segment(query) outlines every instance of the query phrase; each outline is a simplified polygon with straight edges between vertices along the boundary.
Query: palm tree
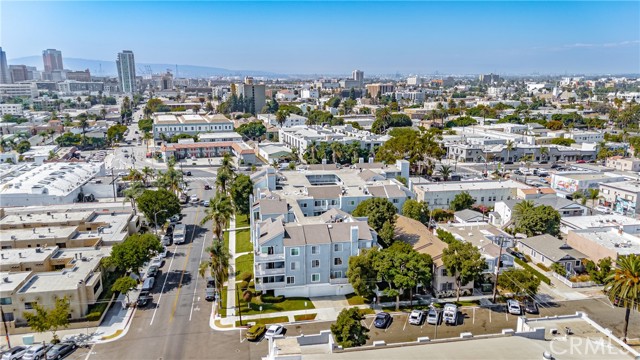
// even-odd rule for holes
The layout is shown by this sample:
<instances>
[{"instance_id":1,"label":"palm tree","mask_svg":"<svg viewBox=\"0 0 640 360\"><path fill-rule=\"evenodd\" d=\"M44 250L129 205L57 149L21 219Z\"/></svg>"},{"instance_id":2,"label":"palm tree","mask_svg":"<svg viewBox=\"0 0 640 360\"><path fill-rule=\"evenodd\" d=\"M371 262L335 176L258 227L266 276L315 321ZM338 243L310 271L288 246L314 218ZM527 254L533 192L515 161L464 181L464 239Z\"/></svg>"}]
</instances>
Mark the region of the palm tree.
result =
<instances>
[{"instance_id":1,"label":"palm tree","mask_svg":"<svg viewBox=\"0 0 640 360\"><path fill-rule=\"evenodd\" d=\"M514 148L514 142L510 140L506 142L507 157L507 161L511 161L510 157L510 153Z\"/></svg>"},{"instance_id":2,"label":"palm tree","mask_svg":"<svg viewBox=\"0 0 640 360\"><path fill-rule=\"evenodd\" d=\"M184 183L183 178L183 174L179 171L172 167L169 167L167 171L163 172L159 171L158 176L158 187L164 188L168 189L177 194L181 191L181 185Z\"/></svg>"},{"instance_id":3,"label":"palm tree","mask_svg":"<svg viewBox=\"0 0 640 360\"><path fill-rule=\"evenodd\" d=\"M88 126L88 121L86 117L82 117L79 121L79 125L82 129L82 143L83 147L84 147L86 140L86 129Z\"/></svg>"},{"instance_id":4,"label":"palm tree","mask_svg":"<svg viewBox=\"0 0 640 360\"><path fill-rule=\"evenodd\" d=\"M549 148L547 147L542 147L540 148L540 152L541 160L545 161L544 160L548 157L549 152Z\"/></svg>"},{"instance_id":5,"label":"palm tree","mask_svg":"<svg viewBox=\"0 0 640 360\"><path fill-rule=\"evenodd\" d=\"M629 254L631 255L619 257L617 261L617 268L605 280L605 285L604 290L611 301L626 308L625 317L625 323L623 333L623 342L627 342L629 320L631 309L638 309L640 298L640 256L636 254Z\"/></svg>"},{"instance_id":6,"label":"palm tree","mask_svg":"<svg viewBox=\"0 0 640 360\"><path fill-rule=\"evenodd\" d=\"M129 169L129 173L128 177L130 181L133 181L138 182L143 180L144 178L143 174L141 172L134 168Z\"/></svg>"},{"instance_id":7,"label":"palm tree","mask_svg":"<svg viewBox=\"0 0 640 360\"><path fill-rule=\"evenodd\" d=\"M307 147L306 151L309 155L308 158L310 163L314 164L318 162L317 159L317 150L318 152L317 144L315 141L311 141Z\"/></svg>"},{"instance_id":8,"label":"palm tree","mask_svg":"<svg viewBox=\"0 0 640 360\"><path fill-rule=\"evenodd\" d=\"M290 115L288 111L286 110L278 110L275 115L276 119L276 121L281 128L285 122L288 116Z\"/></svg>"},{"instance_id":9,"label":"palm tree","mask_svg":"<svg viewBox=\"0 0 640 360\"><path fill-rule=\"evenodd\" d=\"M141 171L145 185L146 186L148 186L148 180L153 178L155 174L155 171L151 168L149 166L145 166Z\"/></svg>"},{"instance_id":10,"label":"palm tree","mask_svg":"<svg viewBox=\"0 0 640 360\"><path fill-rule=\"evenodd\" d=\"M213 242L211 246L205 249L209 254L211 259L208 265L209 265L211 269L211 273L215 280L217 285L223 284L226 280L228 275L230 255L228 250L222 241L216 241L218 242ZM217 286L217 288L221 288L221 286ZM205 267L202 264L201 267ZM206 272L206 266L204 270Z\"/></svg>"},{"instance_id":11,"label":"palm tree","mask_svg":"<svg viewBox=\"0 0 640 360\"><path fill-rule=\"evenodd\" d=\"M516 204L514 207L512 215L512 222L516 224L517 224L524 215L524 214L535 207L534 203L530 200L525 200L527 201L522 201Z\"/></svg>"},{"instance_id":12,"label":"palm tree","mask_svg":"<svg viewBox=\"0 0 640 360\"><path fill-rule=\"evenodd\" d=\"M107 118L106 117L107 112L105 108L104 107L100 110L100 114L103 120Z\"/></svg>"},{"instance_id":13,"label":"palm tree","mask_svg":"<svg viewBox=\"0 0 640 360\"><path fill-rule=\"evenodd\" d=\"M136 206L136 200L144 191L144 187L142 183L138 181L134 181L136 182L131 183L130 187L126 189L123 193L125 196L125 202L129 200L134 211L134 214L137 209Z\"/></svg>"},{"instance_id":14,"label":"palm tree","mask_svg":"<svg viewBox=\"0 0 640 360\"><path fill-rule=\"evenodd\" d=\"M219 192L210 202L210 206L205 211L205 215L199 225L204 225L209 221L213 221L213 231L219 241L222 239L224 228L230 220L234 212L231 199L226 193Z\"/></svg>"},{"instance_id":15,"label":"palm tree","mask_svg":"<svg viewBox=\"0 0 640 360\"><path fill-rule=\"evenodd\" d=\"M447 181L449 178L452 172L452 170L450 166L445 165L441 165L440 170L440 172L443 178L443 181Z\"/></svg>"},{"instance_id":16,"label":"palm tree","mask_svg":"<svg viewBox=\"0 0 640 360\"><path fill-rule=\"evenodd\" d=\"M595 200L599 199L600 198L599 189L588 189L587 197L585 197L592 201L591 202L590 214L593 215L593 208L595 205Z\"/></svg>"},{"instance_id":17,"label":"palm tree","mask_svg":"<svg viewBox=\"0 0 640 360\"><path fill-rule=\"evenodd\" d=\"M339 159L343 156L342 146L343 145L338 142L332 142L330 146L330 147L332 151L333 163L337 164Z\"/></svg>"}]
</instances>

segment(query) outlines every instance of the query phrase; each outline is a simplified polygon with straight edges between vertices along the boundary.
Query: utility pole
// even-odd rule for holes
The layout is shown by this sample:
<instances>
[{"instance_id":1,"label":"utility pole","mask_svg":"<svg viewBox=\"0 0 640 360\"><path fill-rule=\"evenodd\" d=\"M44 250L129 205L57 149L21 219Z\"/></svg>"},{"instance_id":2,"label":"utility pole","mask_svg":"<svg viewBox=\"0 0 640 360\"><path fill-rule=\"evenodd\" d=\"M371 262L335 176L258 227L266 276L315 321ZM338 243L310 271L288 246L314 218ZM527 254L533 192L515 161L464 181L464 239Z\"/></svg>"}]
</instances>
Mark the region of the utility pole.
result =
<instances>
[{"instance_id":1,"label":"utility pole","mask_svg":"<svg viewBox=\"0 0 640 360\"><path fill-rule=\"evenodd\" d=\"M5 317L3 309L1 305L0 306L0 316L2 317L2 321L4 326L6 340L7 342L8 348L11 348L10 339L8 332L8 328L7 326Z\"/></svg>"},{"instance_id":2,"label":"utility pole","mask_svg":"<svg viewBox=\"0 0 640 360\"><path fill-rule=\"evenodd\" d=\"M496 301L497 293L497 288L499 275L501 259L502 252L504 239L504 236L500 236L500 244L498 260L495 273L495 281L493 291L493 303L497 302Z\"/></svg>"},{"instance_id":3,"label":"utility pole","mask_svg":"<svg viewBox=\"0 0 640 360\"><path fill-rule=\"evenodd\" d=\"M116 201L116 185L115 180L113 167L111 170L112 181L113 195L113 199L115 203Z\"/></svg>"}]
</instances>

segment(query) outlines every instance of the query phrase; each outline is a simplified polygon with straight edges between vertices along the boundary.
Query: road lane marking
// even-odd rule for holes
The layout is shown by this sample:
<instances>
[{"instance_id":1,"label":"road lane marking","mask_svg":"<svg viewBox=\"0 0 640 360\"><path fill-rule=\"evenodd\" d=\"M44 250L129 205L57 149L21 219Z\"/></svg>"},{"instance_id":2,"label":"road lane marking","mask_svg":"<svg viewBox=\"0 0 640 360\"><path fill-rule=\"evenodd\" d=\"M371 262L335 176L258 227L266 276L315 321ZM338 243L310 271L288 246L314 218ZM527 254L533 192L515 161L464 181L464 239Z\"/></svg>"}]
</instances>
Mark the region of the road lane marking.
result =
<instances>
[{"instance_id":1,"label":"road lane marking","mask_svg":"<svg viewBox=\"0 0 640 360\"><path fill-rule=\"evenodd\" d=\"M189 321L191 321L192 320L192 316L194 309L195 300L198 289L197 287L198 283L199 275L198 273L196 276L195 288L191 306L191 309L189 317ZM204 237L200 256L200 260L198 263L199 265L202 261L202 259L206 242L206 240L208 232L207 232ZM198 297L198 302L200 299L200 297ZM199 308L197 308L197 311L199 311Z\"/></svg>"},{"instance_id":2,"label":"road lane marking","mask_svg":"<svg viewBox=\"0 0 640 360\"><path fill-rule=\"evenodd\" d=\"M408 321L409 317L408 315L407 317L404 324L403 328L403 332L405 331Z\"/></svg>"},{"instance_id":3,"label":"road lane marking","mask_svg":"<svg viewBox=\"0 0 640 360\"><path fill-rule=\"evenodd\" d=\"M95 344L95 343L91 345L91 347L84 360L88 360L91 355L96 353L94 352L93 351Z\"/></svg>"},{"instance_id":4,"label":"road lane marking","mask_svg":"<svg viewBox=\"0 0 640 360\"><path fill-rule=\"evenodd\" d=\"M492 321L492 316L491 312L492 314L492 309L488 309L489 313L489 318L491 324Z\"/></svg>"},{"instance_id":5,"label":"road lane marking","mask_svg":"<svg viewBox=\"0 0 640 360\"><path fill-rule=\"evenodd\" d=\"M197 207L192 231L191 235L191 239L185 261L185 263L178 285L178 290L174 301L170 318L169 323L173 321L177 307L178 302L182 287L182 283L184 275L187 271L187 267L189 263L189 260L194 241L195 229L196 224L198 224L198 218L200 214L200 209L201 208ZM197 282L197 277L196 280Z\"/></svg>"},{"instance_id":6,"label":"road lane marking","mask_svg":"<svg viewBox=\"0 0 640 360\"><path fill-rule=\"evenodd\" d=\"M476 308L474 306L473 311L472 325L473 324L475 324L475 312Z\"/></svg>"},{"instance_id":7,"label":"road lane marking","mask_svg":"<svg viewBox=\"0 0 640 360\"><path fill-rule=\"evenodd\" d=\"M165 277L158 301L154 310L152 318L150 323L150 327L152 325L157 311L159 307L166 283L168 279L172 264L174 259L175 259L175 255L177 251L177 244L172 252L172 256L167 273Z\"/></svg>"}]
</instances>

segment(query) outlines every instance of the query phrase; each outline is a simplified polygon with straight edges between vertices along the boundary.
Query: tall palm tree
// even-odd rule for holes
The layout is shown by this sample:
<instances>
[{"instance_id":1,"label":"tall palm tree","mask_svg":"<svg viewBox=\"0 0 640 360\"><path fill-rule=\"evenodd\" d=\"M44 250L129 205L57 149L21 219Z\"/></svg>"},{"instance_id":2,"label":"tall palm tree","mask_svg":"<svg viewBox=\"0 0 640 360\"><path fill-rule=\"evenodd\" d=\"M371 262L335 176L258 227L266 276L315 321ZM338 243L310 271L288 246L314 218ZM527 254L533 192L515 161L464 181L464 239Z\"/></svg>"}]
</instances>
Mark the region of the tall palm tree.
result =
<instances>
[{"instance_id":1,"label":"tall palm tree","mask_svg":"<svg viewBox=\"0 0 640 360\"><path fill-rule=\"evenodd\" d=\"M626 308L625 317L625 323L623 333L623 342L627 342L628 329L630 313L632 309L637 309L640 301L640 256L636 254L631 254L627 256L620 256L616 262L617 267L614 272L609 275L605 280L605 285L604 289L610 300Z\"/></svg>"},{"instance_id":2,"label":"tall palm tree","mask_svg":"<svg viewBox=\"0 0 640 360\"><path fill-rule=\"evenodd\" d=\"M204 225L209 221L213 221L213 231L219 241L222 239L224 227L228 224L234 212L231 198L225 193L218 192L215 197L211 199L209 207L205 211L205 215L199 225Z\"/></svg>"},{"instance_id":3,"label":"tall palm tree","mask_svg":"<svg viewBox=\"0 0 640 360\"><path fill-rule=\"evenodd\" d=\"M126 189L123 193L125 196L125 202L129 200L134 211L134 212L137 210L136 203L137 198L145 191L144 187L142 183L138 181L134 181L136 182L131 183L130 187Z\"/></svg>"},{"instance_id":4,"label":"tall palm tree","mask_svg":"<svg viewBox=\"0 0 640 360\"><path fill-rule=\"evenodd\" d=\"M525 200L527 201L522 201L516 204L514 207L512 215L512 220L516 225L524 215L527 212L535 207L534 203L530 200Z\"/></svg>"},{"instance_id":5,"label":"tall palm tree","mask_svg":"<svg viewBox=\"0 0 640 360\"><path fill-rule=\"evenodd\" d=\"M595 205L595 200L599 199L600 198L599 189L588 189L587 196L588 200L592 201L591 202L590 214L593 215L593 208Z\"/></svg>"},{"instance_id":6,"label":"tall palm tree","mask_svg":"<svg viewBox=\"0 0 640 360\"><path fill-rule=\"evenodd\" d=\"M230 255L228 250L225 246L224 242L220 241L216 241L218 242L213 242L211 246L204 249L210 254L210 260L209 265L211 269L211 273L215 280L217 285L220 289L222 284L226 281L228 275ZM201 267L205 267L202 264ZM206 272L206 266L204 270Z\"/></svg>"},{"instance_id":7,"label":"tall palm tree","mask_svg":"<svg viewBox=\"0 0 640 360\"><path fill-rule=\"evenodd\" d=\"M136 182L143 181L144 177L142 173L138 170L134 168L129 169L129 173L128 177L130 181L134 181Z\"/></svg>"},{"instance_id":8,"label":"tall palm tree","mask_svg":"<svg viewBox=\"0 0 640 360\"><path fill-rule=\"evenodd\" d=\"M440 172L443 178L443 181L447 181L452 173L452 170L450 166L445 165L441 165L440 170Z\"/></svg>"},{"instance_id":9,"label":"tall palm tree","mask_svg":"<svg viewBox=\"0 0 640 360\"><path fill-rule=\"evenodd\" d=\"M332 142L330 146L330 147L332 151L333 164L337 164L339 159L344 155L343 153L342 144L338 142Z\"/></svg>"},{"instance_id":10,"label":"tall palm tree","mask_svg":"<svg viewBox=\"0 0 640 360\"><path fill-rule=\"evenodd\" d=\"M276 119L276 121L281 128L285 122L288 116L290 115L288 111L286 110L278 110L275 115Z\"/></svg>"},{"instance_id":11,"label":"tall palm tree","mask_svg":"<svg viewBox=\"0 0 640 360\"><path fill-rule=\"evenodd\" d=\"M507 161L511 161L510 157L510 153L514 148L514 142L510 140L506 142L507 157Z\"/></svg>"},{"instance_id":12,"label":"tall palm tree","mask_svg":"<svg viewBox=\"0 0 640 360\"><path fill-rule=\"evenodd\" d=\"M143 180L145 184L145 186L148 186L148 180L153 178L155 174L155 172L151 167L147 166L145 166L141 171L141 172L143 176Z\"/></svg>"},{"instance_id":13,"label":"tall palm tree","mask_svg":"<svg viewBox=\"0 0 640 360\"><path fill-rule=\"evenodd\" d=\"M318 149L317 144L315 141L311 141L307 147L306 152L309 154L308 159L309 157L309 162L313 164L318 162L317 159L317 153Z\"/></svg>"},{"instance_id":14,"label":"tall palm tree","mask_svg":"<svg viewBox=\"0 0 640 360\"><path fill-rule=\"evenodd\" d=\"M82 129L82 145L84 146L86 142L86 129L88 126L88 120L86 117L82 117L79 121L79 125Z\"/></svg>"}]
</instances>

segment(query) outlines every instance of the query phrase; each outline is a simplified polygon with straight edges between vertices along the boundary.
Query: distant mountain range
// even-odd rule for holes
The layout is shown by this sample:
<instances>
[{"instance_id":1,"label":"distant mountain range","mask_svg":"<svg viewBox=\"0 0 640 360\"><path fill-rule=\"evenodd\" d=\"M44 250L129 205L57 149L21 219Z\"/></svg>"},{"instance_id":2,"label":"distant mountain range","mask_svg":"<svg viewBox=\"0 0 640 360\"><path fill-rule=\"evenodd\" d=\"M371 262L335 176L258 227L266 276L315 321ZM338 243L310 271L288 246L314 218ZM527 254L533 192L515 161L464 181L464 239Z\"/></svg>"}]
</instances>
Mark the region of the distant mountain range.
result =
<instances>
[{"instance_id":1,"label":"distant mountain range","mask_svg":"<svg viewBox=\"0 0 640 360\"><path fill-rule=\"evenodd\" d=\"M220 76L251 76L275 78L278 77L286 77L286 75L264 71L254 70L233 70L215 67L188 65L183 65L177 64L177 77L187 77L202 78ZM63 57L64 69L75 70L82 70L89 69L93 76L117 76L117 70L115 60L111 61L72 58ZM176 64L162 64L136 63L136 75L141 76L147 74L147 66L150 67L152 73L164 73L169 69L176 77ZM43 61L41 56L29 56L9 60L8 63L12 65L21 65L34 66L40 70L43 70Z\"/></svg>"}]
</instances>

